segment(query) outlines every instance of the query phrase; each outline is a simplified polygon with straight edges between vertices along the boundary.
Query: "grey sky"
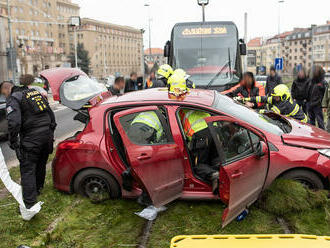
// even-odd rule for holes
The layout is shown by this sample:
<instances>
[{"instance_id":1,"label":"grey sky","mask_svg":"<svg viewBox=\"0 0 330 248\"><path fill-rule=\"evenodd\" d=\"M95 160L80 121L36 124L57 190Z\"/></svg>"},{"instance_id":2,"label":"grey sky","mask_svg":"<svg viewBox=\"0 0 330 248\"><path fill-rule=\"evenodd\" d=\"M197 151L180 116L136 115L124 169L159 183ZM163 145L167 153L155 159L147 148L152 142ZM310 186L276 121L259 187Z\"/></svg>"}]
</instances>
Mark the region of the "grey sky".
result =
<instances>
[{"instance_id":1,"label":"grey sky","mask_svg":"<svg viewBox=\"0 0 330 248\"><path fill-rule=\"evenodd\" d=\"M143 5L150 2L150 13L152 20L152 47L163 47L165 41L169 39L171 30L174 24L178 22L197 21L201 21L201 9L197 4L197 0L73 0L81 6L81 16L96 19L103 21L147 29L148 19L148 8ZM244 12L248 12L248 38L252 38L258 36L267 36L277 34L278 30L278 0L248 0L244 1L234 0L210 0L210 4L206 7L206 19L214 21L234 21L238 27L240 37L244 37ZM330 0L315 0L311 1L297 0L286 0L281 5L281 31L287 31L297 27L307 27L313 24L323 24L330 19ZM148 34L146 31L144 40L146 46L148 43Z\"/></svg>"}]
</instances>

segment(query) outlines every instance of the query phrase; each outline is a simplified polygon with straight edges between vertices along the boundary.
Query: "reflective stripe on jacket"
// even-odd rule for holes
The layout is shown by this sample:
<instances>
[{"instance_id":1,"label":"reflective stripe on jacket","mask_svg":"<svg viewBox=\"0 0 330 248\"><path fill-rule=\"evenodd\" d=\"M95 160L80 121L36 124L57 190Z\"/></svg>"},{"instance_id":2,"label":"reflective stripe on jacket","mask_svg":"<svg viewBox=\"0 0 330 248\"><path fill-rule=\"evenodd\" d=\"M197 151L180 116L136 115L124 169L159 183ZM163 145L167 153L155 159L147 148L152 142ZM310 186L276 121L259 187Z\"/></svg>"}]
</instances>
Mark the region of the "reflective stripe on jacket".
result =
<instances>
[{"instance_id":1,"label":"reflective stripe on jacket","mask_svg":"<svg viewBox=\"0 0 330 248\"><path fill-rule=\"evenodd\" d=\"M132 125L135 123L142 123L146 125L155 129L156 130L156 134L157 140L161 140L160 139L163 133L163 128L159 119L157 115L154 111L146 111L148 112L143 112L137 115L130 125Z\"/></svg>"},{"instance_id":2,"label":"reflective stripe on jacket","mask_svg":"<svg viewBox=\"0 0 330 248\"><path fill-rule=\"evenodd\" d=\"M204 119L211 116L211 115L205 112L192 110L181 110L180 113L181 122L186 136L190 139L192 138L193 134L198 132L206 128L207 128L207 124Z\"/></svg>"},{"instance_id":3,"label":"reflective stripe on jacket","mask_svg":"<svg viewBox=\"0 0 330 248\"><path fill-rule=\"evenodd\" d=\"M253 97L247 100L258 103L261 102L270 104L269 109L276 113L284 115L288 117L291 117L305 123L307 122L307 117L304 113L301 107L294 101L290 98L290 100L286 101L282 101L277 103L272 101L272 97L260 96L256 96L258 97Z\"/></svg>"}]
</instances>

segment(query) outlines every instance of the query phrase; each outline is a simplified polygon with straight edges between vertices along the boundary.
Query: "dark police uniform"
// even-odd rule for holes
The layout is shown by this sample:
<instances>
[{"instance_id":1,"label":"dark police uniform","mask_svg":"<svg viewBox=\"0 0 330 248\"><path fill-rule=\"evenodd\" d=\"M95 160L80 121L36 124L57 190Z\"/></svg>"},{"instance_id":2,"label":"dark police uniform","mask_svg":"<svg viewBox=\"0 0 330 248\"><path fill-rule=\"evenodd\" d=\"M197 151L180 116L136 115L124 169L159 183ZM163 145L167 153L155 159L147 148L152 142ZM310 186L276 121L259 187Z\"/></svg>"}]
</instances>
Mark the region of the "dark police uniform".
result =
<instances>
[{"instance_id":1,"label":"dark police uniform","mask_svg":"<svg viewBox=\"0 0 330 248\"><path fill-rule=\"evenodd\" d=\"M27 208L32 207L37 201L37 195L44 185L46 170L46 165L49 155L53 149L54 132L56 125L55 116L47 101L37 90L24 87L13 86L11 94L7 99L7 105L6 105L9 135L10 147L15 150L20 163L21 181L23 192L23 196L24 202Z\"/></svg>"}]
</instances>

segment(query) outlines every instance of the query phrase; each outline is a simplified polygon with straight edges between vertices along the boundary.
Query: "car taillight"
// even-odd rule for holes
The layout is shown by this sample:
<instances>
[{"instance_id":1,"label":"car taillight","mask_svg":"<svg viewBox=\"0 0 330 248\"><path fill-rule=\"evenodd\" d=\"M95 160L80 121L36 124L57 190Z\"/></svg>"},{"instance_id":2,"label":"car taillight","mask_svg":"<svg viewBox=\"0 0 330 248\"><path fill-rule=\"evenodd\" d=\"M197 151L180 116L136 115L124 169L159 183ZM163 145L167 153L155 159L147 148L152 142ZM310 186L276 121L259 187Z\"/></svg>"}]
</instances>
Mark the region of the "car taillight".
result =
<instances>
[{"instance_id":1,"label":"car taillight","mask_svg":"<svg viewBox=\"0 0 330 248\"><path fill-rule=\"evenodd\" d=\"M78 142L77 140L75 141L65 141L59 144L57 148L57 150L67 150L74 149L78 148L81 144L79 140Z\"/></svg>"}]
</instances>

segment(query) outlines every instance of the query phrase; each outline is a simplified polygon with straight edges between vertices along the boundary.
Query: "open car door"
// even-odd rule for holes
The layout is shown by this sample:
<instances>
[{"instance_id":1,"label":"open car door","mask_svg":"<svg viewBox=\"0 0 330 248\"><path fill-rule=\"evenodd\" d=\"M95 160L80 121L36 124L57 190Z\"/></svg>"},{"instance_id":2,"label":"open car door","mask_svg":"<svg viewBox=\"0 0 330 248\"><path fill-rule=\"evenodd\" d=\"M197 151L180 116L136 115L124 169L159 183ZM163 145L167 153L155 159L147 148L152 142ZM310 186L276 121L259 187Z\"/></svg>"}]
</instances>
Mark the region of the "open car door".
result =
<instances>
[{"instance_id":1,"label":"open car door","mask_svg":"<svg viewBox=\"0 0 330 248\"><path fill-rule=\"evenodd\" d=\"M222 201L228 205L223 213L222 220L222 227L226 226L249 206L257 200L264 186L268 172L269 164L269 150L267 141L265 136L257 130L252 127L233 118L219 116L205 118L211 134L213 138L220 157L219 184L219 195Z\"/></svg>"},{"instance_id":2,"label":"open car door","mask_svg":"<svg viewBox=\"0 0 330 248\"><path fill-rule=\"evenodd\" d=\"M180 197L184 186L184 159L179 147L173 140L171 133L169 129L168 120L163 112L155 106L150 106L146 107L138 107L116 113L113 118L116 126L121 136L132 175L148 193L152 201L154 206L158 207L166 204ZM143 140L144 132L149 132L150 129L147 124L151 122L155 123L161 131L157 132L157 139Z\"/></svg>"},{"instance_id":3,"label":"open car door","mask_svg":"<svg viewBox=\"0 0 330 248\"><path fill-rule=\"evenodd\" d=\"M88 105L94 105L103 100L103 98L109 96L105 85L99 83L91 79L82 71L78 69L74 68L55 68L53 69L44 70L40 73L40 77L44 79L50 86L52 90L53 99L56 101L60 101L63 105L69 108L74 110L78 110Z\"/></svg>"}]
</instances>

